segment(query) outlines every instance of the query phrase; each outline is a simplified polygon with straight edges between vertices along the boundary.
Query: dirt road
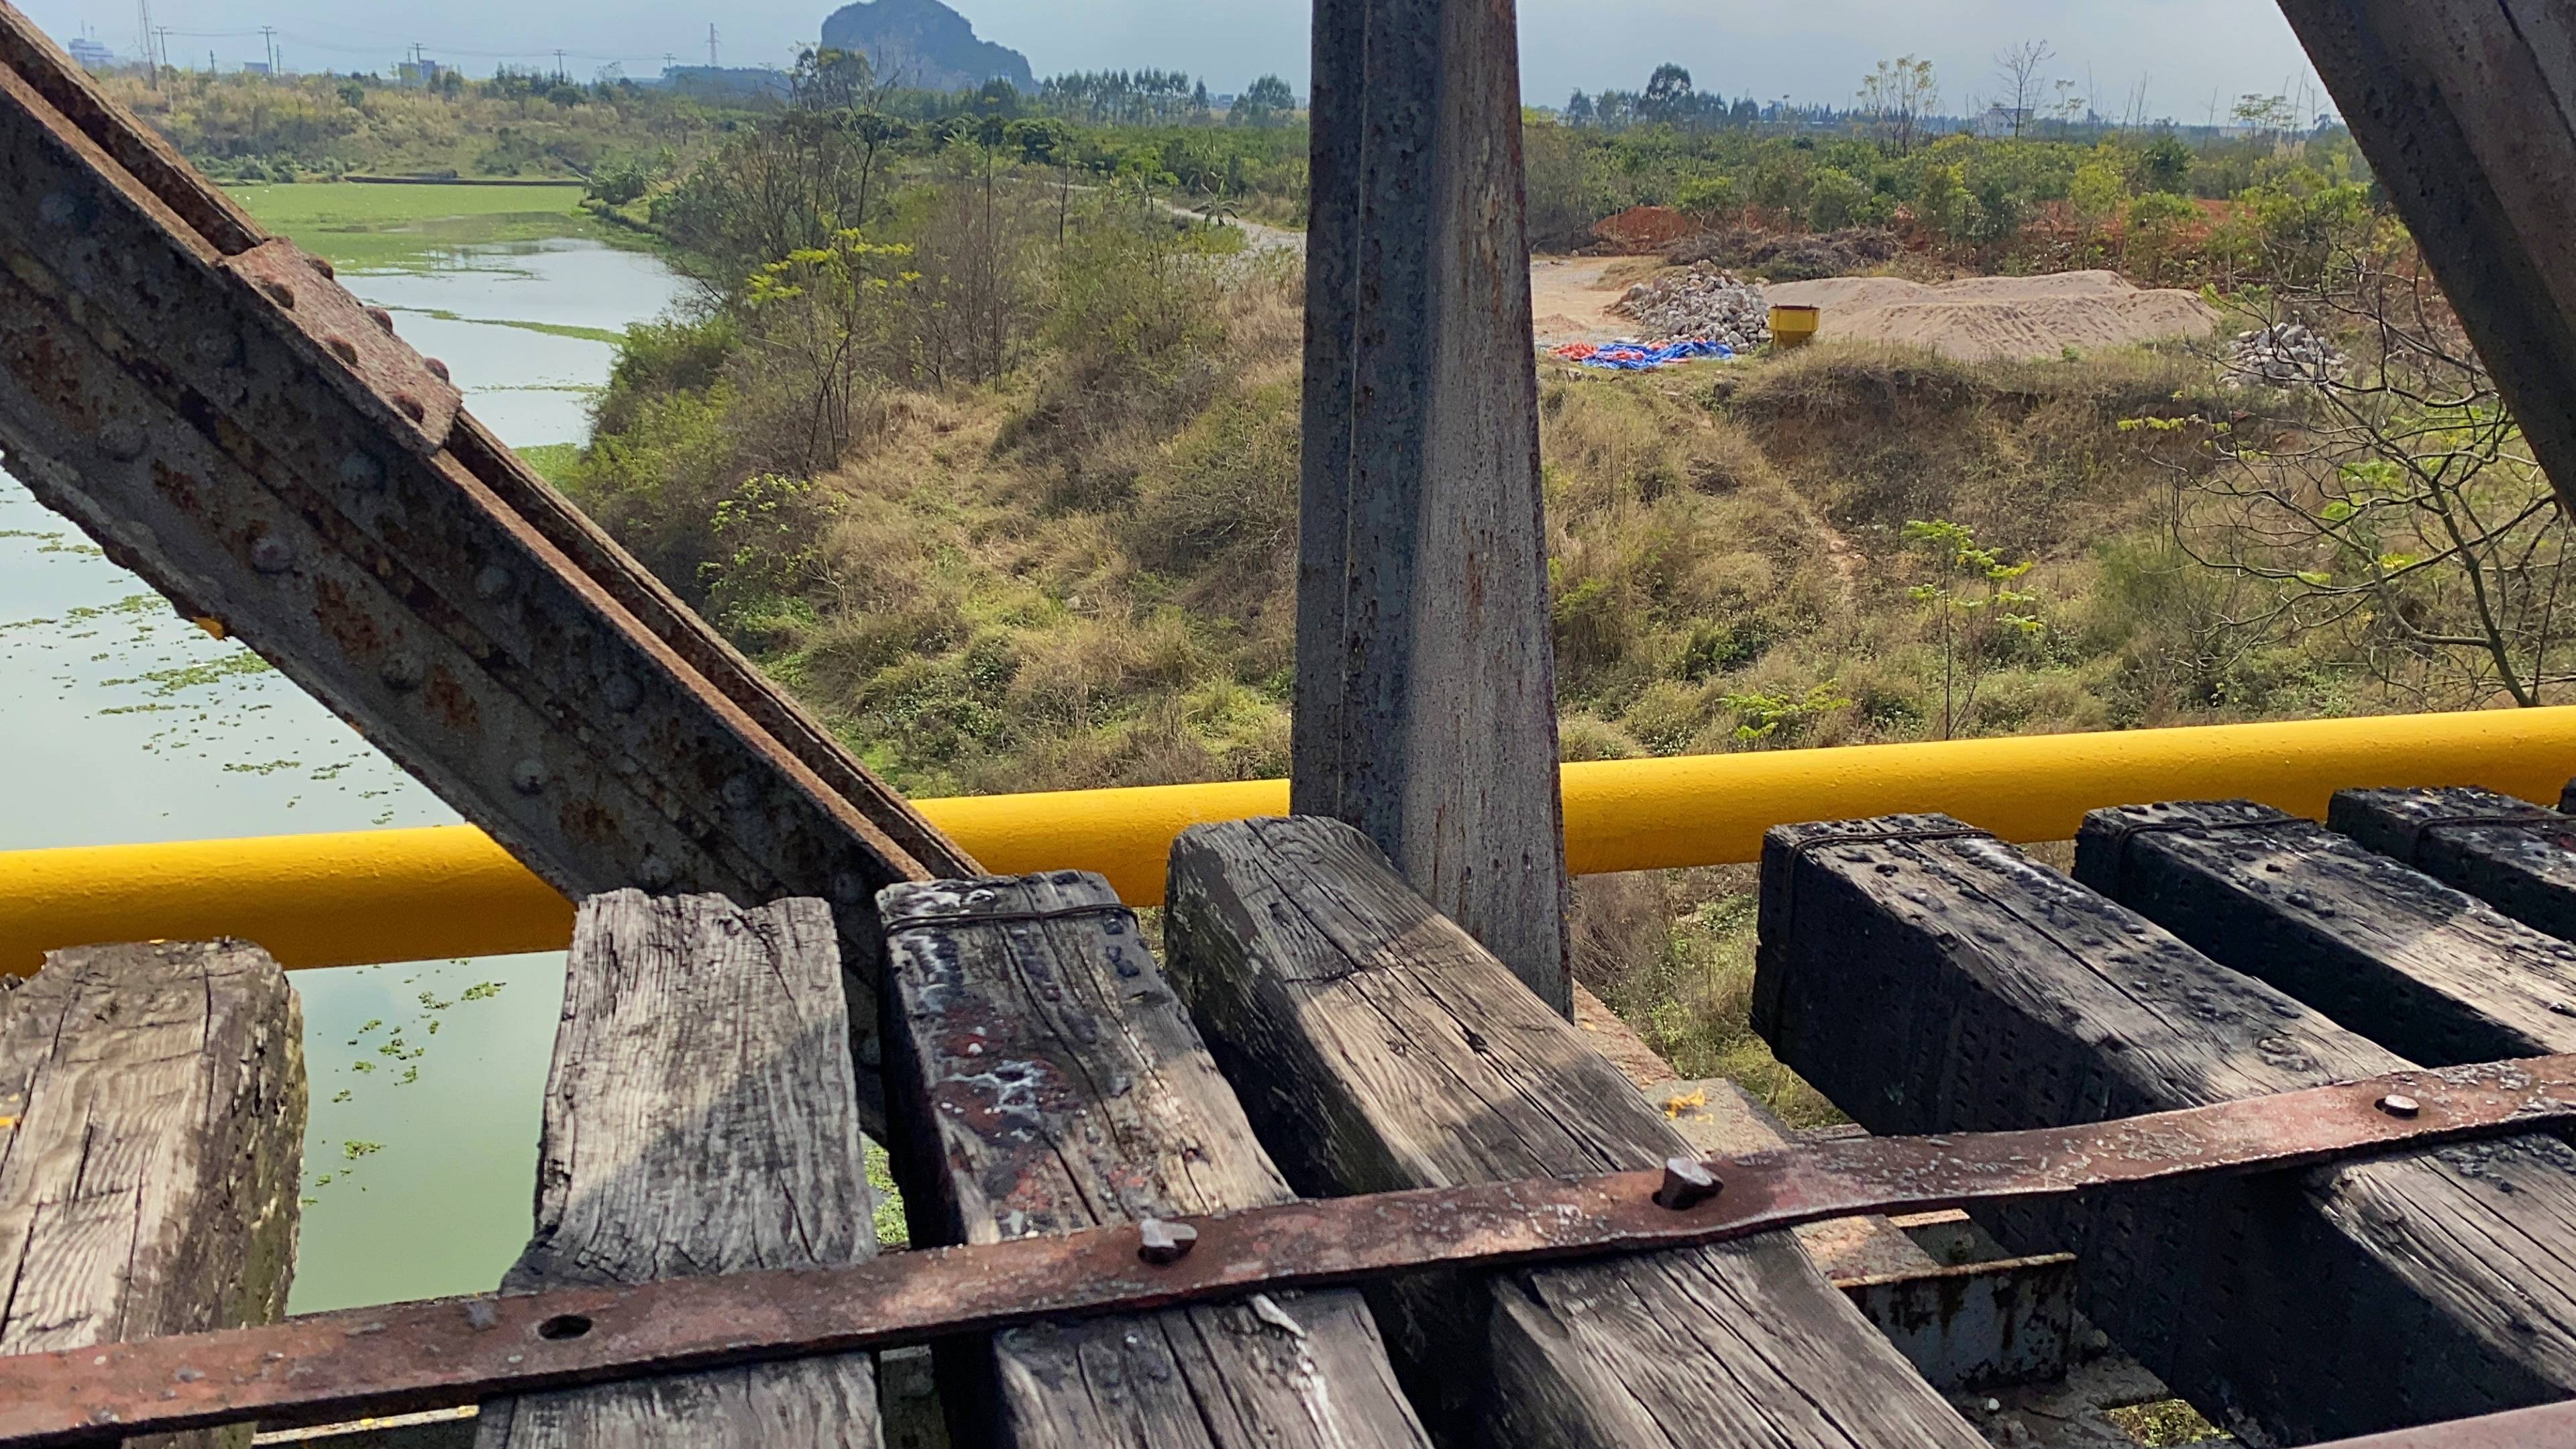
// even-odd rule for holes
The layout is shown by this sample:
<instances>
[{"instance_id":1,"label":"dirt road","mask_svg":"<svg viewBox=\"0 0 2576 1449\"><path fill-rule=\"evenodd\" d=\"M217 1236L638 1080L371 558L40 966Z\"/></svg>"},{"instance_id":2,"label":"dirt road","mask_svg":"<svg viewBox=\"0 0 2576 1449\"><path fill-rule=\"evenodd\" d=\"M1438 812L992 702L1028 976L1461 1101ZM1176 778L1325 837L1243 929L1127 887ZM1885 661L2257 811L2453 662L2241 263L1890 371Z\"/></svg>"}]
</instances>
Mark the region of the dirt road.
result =
<instances>
[{"instance_id":1,"label":"dirt road","mask_svg":"<svg viewBox=\"0 0 2576 1449\"><path fill-rule=\"evenodd\" d=\"M1652 265L1652 260L1629 257L1595 258L1534 257L1531 275L1535 342L1546 349L1576 341L1605 342L1632 335L1635 324L1608 311L1621 298L1640 264Z\"/></svg>"}]
</instances>

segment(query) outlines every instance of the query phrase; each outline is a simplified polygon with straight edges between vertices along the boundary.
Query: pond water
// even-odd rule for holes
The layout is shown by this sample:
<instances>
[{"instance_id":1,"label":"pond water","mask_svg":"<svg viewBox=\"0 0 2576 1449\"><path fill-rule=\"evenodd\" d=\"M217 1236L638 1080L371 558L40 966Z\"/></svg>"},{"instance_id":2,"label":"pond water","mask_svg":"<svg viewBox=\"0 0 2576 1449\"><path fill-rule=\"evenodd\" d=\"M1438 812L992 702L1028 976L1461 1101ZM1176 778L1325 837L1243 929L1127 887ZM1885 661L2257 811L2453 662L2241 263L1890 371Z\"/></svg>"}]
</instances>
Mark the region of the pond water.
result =
<instances>
[{"instance_id":1,"label":"pond water","mask_svg":"<svg viewBox=\"0 0 2576 1449\"><path fill-rule=\"evenodd\" d=\"M455 823L455 813L248 650L208 638L11 479L0 478L0 745L12 782L0 811L0 850ZM562 954L297 972L311 1085L301 1248L290 1308L298 1312L492 1288L529 1233L541 1098L561 992ZM654 255L591 232L567 188L493 198L480 187L252 187L242 197L266 223L340 264L342 279L366 301L393 309L404 337L449 363L470 407L515 447L580 442L622 328L671 308L686 285Z\"/></svg>"}]
</instances>

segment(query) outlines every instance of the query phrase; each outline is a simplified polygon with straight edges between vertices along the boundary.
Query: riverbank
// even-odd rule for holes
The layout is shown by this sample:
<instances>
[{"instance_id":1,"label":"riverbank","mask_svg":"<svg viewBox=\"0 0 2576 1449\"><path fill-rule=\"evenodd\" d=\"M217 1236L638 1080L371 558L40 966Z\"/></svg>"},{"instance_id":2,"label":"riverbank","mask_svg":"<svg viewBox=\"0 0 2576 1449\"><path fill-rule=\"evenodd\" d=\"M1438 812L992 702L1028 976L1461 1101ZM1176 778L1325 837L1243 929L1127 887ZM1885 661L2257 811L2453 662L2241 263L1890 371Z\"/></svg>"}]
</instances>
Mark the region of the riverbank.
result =
<instances>
[{"instance_id":1,"label":"riverbank","mask_svg":"<svg viewBox=\"0 0 2576 1449\"><path fill-rule=\"evenodd\" d=\"M19 781L0 817L0 849L204 839L456 822L455 812L245 647L208 638L13 481L0 479L0 665L13 685L0 739ZM290 1308L298 1312L489 1289L527 1240L542 1092L560 994L561 952L297 973L311 1086L299 1255ZM627 326L672 306L684 290L653 250L583 214L580 186L497 187L301 185L248 186L233 193L261 224L332 260L360 297L393 310L403 336L449 363L473 410L541 466L559 469L590 430L589 412Z\"/></svg>"}]
</instances>

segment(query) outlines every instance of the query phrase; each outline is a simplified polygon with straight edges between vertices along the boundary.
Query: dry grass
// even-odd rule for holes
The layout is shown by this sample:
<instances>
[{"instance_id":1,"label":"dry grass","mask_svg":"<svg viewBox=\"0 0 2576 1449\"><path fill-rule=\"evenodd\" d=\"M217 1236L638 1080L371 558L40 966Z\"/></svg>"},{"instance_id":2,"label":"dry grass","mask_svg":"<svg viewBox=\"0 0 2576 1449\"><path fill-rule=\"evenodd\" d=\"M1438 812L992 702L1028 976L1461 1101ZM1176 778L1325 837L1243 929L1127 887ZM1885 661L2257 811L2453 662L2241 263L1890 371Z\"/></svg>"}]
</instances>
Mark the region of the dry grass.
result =
<instances>
[{"instance_id":1,"label":"dry grass","mask_svg":"<svg viewBox=\"0 0 2576 1449\"><path fill-rule=\"evenodd\" d=\"M2152 524L2170 474L2158 435L2122 432L2121 419L2215 405L2187 360L2132 352L2058 363L1970 365L1882 349L1820 347L1691 374L1545 381L1542 426L1564 755L1573 760L1920 739L1939 732L1941 660L1900 532L1910 518L1953 518L2035 568L2024 581L2045 627L1961 664L1982 678L1961 734L2029 733L2304 711L2310 677L2295 657L2212 662L2197 633L2225 604L2163 552ZM1085 308L1198 308L1181 324L1052 327L1042 361L990 386L893 395L875 432L817 483L804 583L734 621L739 634L874 766L912 794L1048 790L1276 776L1288 768L1301 279L1279 267L1237 261L1094 278ZM1577 895L1578 973L1684 1074L1741 1080L1794 1124L1830 1120L1831 1106L1773 1061L1748 1026L1754 894L1749 870L1585 881ZM703 531L636 495L627 532L704 553Z\"/></svg>"},{"instance_id":2,"label":"dry grass","mask_svg":"<svg viewBox=\"0 0 2576 1449\"><path fill-rule=\"evenodd\" d=\"M1570 930L1577 978L1624 1018L1685 1079L1720 1077L1739 1082L1794 1128L1845 1120L1822 1095L1776 1061L1748 1024L1754 971L1756 875L1750 866L1589 877L1578 881Z\"/></svg>"}]
</instances>

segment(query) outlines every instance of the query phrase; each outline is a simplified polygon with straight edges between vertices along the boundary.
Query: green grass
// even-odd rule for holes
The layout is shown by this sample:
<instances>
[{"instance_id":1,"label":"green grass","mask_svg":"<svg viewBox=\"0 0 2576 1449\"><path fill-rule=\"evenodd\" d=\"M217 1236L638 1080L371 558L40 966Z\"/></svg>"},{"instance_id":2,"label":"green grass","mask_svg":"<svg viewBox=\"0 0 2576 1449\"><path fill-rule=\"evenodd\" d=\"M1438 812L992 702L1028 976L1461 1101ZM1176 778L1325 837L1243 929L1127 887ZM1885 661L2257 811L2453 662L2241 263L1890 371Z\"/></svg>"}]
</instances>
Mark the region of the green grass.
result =
<instances>
[{"instance_id":1,"label":"green grass","mask_svg":"<svg viewBox=\"0 0 2576 1449\"><path fill-rule=\"evenodd\" d=\"M516 454L548 482L560 487L578 459L581 445L574 443L555 443L516 448Z\"/></svg>"},{"instance_id":2,"label":"green grass","mask_svg":"<svg viewBox=\"0 0 2576 1449\"><path fill-rule=\"evenodd\" d=\"M2224 1432L2179 1398L2107 1410L2106 1415L2118 1428L2149 1449L2164 1449L2201 1443L2220 1438Z\"/></svg>"},{"instance_id":3,"label":"green grass","mask_svg":"<svg viewBox=\"0 0 2576 1449\"><path fill-rule=\"evenodd\" d=\"M237 187L232 194L261 225L344 267L360 271L419 270L433 257L462 247L543 241L578 236L627 246L639 243L633 233L606 226L581 209L582 186L504 186L312 184Z\"/></svg>"},{"instance_id":4,"label":"green grass","mask_svg":"<svg viewBox=\"0 0 2576 1449\"><path fill-rule=\"evenodd\" d=\"M509 327L541 334L602 343L612 346L622 346L626 340L625 331L586 327L570 324L472 317L444 309L412 309L414 314L445 321L482 325Z\"/></svg>"}]
</instances>

